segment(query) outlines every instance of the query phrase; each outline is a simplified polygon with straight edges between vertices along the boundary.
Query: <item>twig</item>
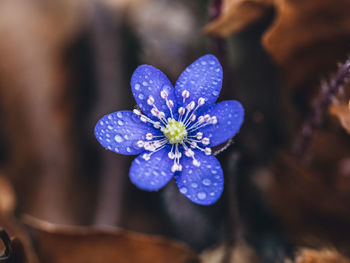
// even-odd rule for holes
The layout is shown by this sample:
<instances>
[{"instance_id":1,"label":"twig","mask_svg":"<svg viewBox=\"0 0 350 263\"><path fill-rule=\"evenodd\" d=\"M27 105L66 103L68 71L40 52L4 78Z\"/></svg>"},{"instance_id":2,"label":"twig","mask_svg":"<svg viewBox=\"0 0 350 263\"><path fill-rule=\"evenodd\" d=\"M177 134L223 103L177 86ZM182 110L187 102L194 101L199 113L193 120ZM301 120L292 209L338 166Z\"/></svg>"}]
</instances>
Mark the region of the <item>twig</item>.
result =
<instances>
[{"instance_id":1,"label":"twig","mask_svg":"<svg viewBox=\"0 0 350 263\"><path fill-rule=\"evenodd\" d=\"M324 81L321 85L321 90L319 95L316 99L311 113L308 119L303 123L301 131L296 140L294 147L294 151L301 160L305 160L309 147L314 129L320 124L326 110L334 97L348 80L350 76L350 58L343 64L339 65L339 68L337 72L331 79L328 83Z\"/></svg>"}]
</instances>

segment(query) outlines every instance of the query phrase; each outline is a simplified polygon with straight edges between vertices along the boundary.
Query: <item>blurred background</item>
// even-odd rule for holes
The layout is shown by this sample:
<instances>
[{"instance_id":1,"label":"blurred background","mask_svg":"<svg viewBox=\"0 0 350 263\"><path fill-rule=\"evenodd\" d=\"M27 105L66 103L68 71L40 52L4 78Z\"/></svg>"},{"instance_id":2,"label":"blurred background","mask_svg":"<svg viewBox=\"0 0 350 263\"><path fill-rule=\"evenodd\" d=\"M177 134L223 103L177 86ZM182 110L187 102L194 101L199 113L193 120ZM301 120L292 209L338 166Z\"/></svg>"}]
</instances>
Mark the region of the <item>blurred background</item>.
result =
<instances>
[{"instance_id":1,"label":"blurred background","mask_svg":"<svg viewBox=\"0 0 350 263\"><path fill-rule=\"evenodd\" d=\"M1 0L0 8L0 225L9 235L9 244L17 251L10 262L264 262L349 262L350 244L350 131L349 88L350 64L346 60L350 50L350 0L195 0ZM241 130L230 147L218 156L225 173L225 189L221 198L214 206L202 207L194 204L180 194L174 181L158 192L144 192L133 186L127 175L133 157L122 156L103 149L94 137L93 131L97 120L107 113L130 109L136 105L129 84L132 73L139 64L150 64L162 70L173 83L184 69L196 59L207 53L216 54L224 69L223 87L219 100L236 99L245 107L245 120ZM94 242L99 255L99 244L105 244L116 229L144 234L145 243L128 247L127 255L97 259L87 258L87 251L74 245L76 259L63 249L67 243L45 237L61 225L83 226L87 229L115 229ZM163 257L150 247L154 236L168 239ZM167 252L172 242L185 247L177 251ZM87 240L78 230L72 229L69 235ZM126 258L133 253L141 256L137 259ZM22 242L20 251L14 240ZM57 245L47 248L45 242ZM147 248L149 257L141 253ZM3 237L4 253L7 244ZM60 259L63 250L68 253Z\"/></svg>"}]
</instances>

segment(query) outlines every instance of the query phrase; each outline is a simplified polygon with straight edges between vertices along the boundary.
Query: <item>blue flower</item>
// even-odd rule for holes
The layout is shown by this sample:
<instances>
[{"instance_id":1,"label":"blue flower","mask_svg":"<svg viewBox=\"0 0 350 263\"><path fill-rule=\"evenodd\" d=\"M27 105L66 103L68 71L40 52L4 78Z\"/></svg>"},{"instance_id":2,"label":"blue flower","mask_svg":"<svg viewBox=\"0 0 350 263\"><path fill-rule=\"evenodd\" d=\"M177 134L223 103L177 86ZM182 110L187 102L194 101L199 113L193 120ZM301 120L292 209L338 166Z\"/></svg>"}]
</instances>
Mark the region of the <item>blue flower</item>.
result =
<instances>
[{"instance_id":1,"label":"blue flower","mask_svg":"<svg viewBox=\"0 0 350 263\"><path fill-rule=\"evenodd\" d=\"M99 120L95 128L95 136L104 148L120 154L129 155L139 155L132 163L129 174L131 180L138 188L149 191L156 191L163 187L174 177L180 192L196 204L209 205L215 203L221 195L224 181L222 168L219 162L213 154L210 147L216 146L226 141L235 135L240 128L243 121L244 113L242 105L234 100L220 102L215 104L221 89L223 75L221 66L214 55L205 55L186 68L177 81L174 88L168 79L162 72L150 65L141 65L135 71L131 79L132 92L139 108L132 111L119 111L106 115Z\"/></svg>"}]
</instances>

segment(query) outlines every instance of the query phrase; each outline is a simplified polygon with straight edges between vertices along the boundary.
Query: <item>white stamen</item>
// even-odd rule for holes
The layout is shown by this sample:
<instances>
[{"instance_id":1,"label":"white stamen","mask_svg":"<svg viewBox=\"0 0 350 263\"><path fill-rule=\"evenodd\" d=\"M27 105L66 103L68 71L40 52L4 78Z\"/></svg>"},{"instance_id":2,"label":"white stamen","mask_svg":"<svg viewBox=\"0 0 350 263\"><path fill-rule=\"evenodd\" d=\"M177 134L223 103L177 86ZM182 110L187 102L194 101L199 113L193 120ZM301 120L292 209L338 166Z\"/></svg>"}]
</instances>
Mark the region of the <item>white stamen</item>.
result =
<instances>
[{"instance_id":1,"label":"white stamen","mask_svg":"<svg viewBox=\"0 0 350 263\"><path fill-rule=\"evenodd\" d=\"M133 113L137 115L137 116L141 115L141 112L137 109L133 109Z\"/></svg>"},{"instance_id":2,"label":"white stamen","mask_svg":"<svg viewBox=\"0 0 350 263\"><path fill-rule=\"evenodd\" d=\"M181 152L177 151L176 153L175 151L175 157L179 159L183 156L182 155Z\"/></svg>"},{"instance_id":3,"label":"white stamen","mask_svg":"<svg viewBox=\"0 0 350 263\"><path fill-rule=\"evenodd\" d=\"M216 123L217 125L217 120L216 116L213 116L212 118L211 116L210 123L215 125Z\"/></svg>"},{"instance_id":4,"label":"white stamen","mask_svg":"<svg viewBox=\"0 0 350 263\"><path fill-rule=\"evenodd\" d=\"M161 127L161 123L160 122L156 122L153 124L154 128L159 129Z\"/></svg>"},{"instance_id":5,"label":"white stamen","mask_svg":"<svg viewBox=\"0 0 350 263\"><path fill-rule=\"evenodd\" d=\"M143 154L142 158L147 161L150 159L150 155L145 153L146 154Z\"/></svg>"},{"instance_id":6,"label":"white stamen","mask_svg":"<svg viewBox=\"0 0 350 263\"><path fill-rule=\"evenodd\" d=\"M209 122L210 120L211 119L209 114L205 114L207 115L204 115L204 120L205 122Z\"/></svg>"},{"instance_id":7,"label":"white stamen","mask_svg":"<svg viewBox=\"0 0 350 263\"><path fill-rule=\"evenodd\" d=\"M197 147L197 143L195 141L191 141L190 144L191 148L196 148Z\"/></svg>"},{"instance_id":8,"label":"white stamen","mask_svg":"<svg viewBox=\"0 0 350 263\"><path fill-rule=\"evenodd\" d=\"M192 164L198 167L200 166L200 162L198 160L194 159L193 159L192 163L194 163Z\"/></svg>"},{"instance_id":9,"label":"white stamen","mask_svg":"<svg viewBox=\"0 0 350 263\"><path fill-rule=\"evenodd\" d=\"M203 137L203 133L201 132L196 132L198 133L194 136L199 140L201 140Z\"/></svg>"},{"instance_id":10,"label":"white stamen","mask_svg":"<svg viewBox=\"0 0 350 263\"><path fill-rule=\"evenodd\" d=\"M182 169L182 165L178 163L174 163L171 169L173 171L171 172L181 171Z\"/></svg>"},{"instance_id":11,"label":"white stamen","mask_svg":"<svg viewBox=\"0 0 350 263\"><path fill-rule=\"evenodd\" d=\"M151 106L154 104L154 98L151 96L150 95L147 101L147 104Z\"/></svg>"},{"instance_id":12,"label":"white stamen","mask_svg":"<svg viewBox=\"0 0 350 263\"><path fill-rule=\"evenodd\" d=\"M185 109L184 107L180 107L178 110L179 115L182 116L184 115L186 110Z\"/></svg>"},{"instance_id":13,"label":"white stamen","mask_svg":"<svg viewBox=\"0 0 350 263\"><path fill-rule=\"evenodd\" d=\"M156 117L158 117L159 112L156 108L152 108L151 111L152 115Z\"/></svg>"},{"instance_id":14,"label":"white stamen","mask_svg":"<svg viewBox=\"0 0 350 263\"><path fill-rule=\"evenodd\" d=\"M153 134L151 133L147 133L146 136L147 141L148 140L152 140L153 138Z\"/></svg>"},{"instance_id":15,"label":"white stamen","mask_svg":"<svg viewBox=\"0 0 350 263\"><path fill-rule=\"evenodd\" d=\"M140 119L141 121L146 123L147 121L147 117L143 115L140 117Z\"/></svg>"},{"instance_id":16,"label":"white stamen","mask_svg":"<svg viewBox=\"0 0 350 263\"><path fill-rule=\"evenodd\" d=\"M175 158L175 154L171 151L168 153L168 157L171 159L174 159Z\"/></svg>"},{"instance_id":17,"label":"white stamen","mask_svg":"<svg viewBox=\"0 0 350 263\"><path fill-rule=\"evenodd\" d=\"M173 108L174 104L172 100L167 100L166 103L167 105L170 109Z\"/></svg>"},{"instance_id":18,"label":"white stamen","mask_svg":"<svg viewBox=\"0 0 350 263\"><path fill-rule=\"evenodd\" d=\"M160 119L164 119L165 117L165 113L163 112L159 112L158 116Z\"/></svg>"},{"instance_id":19,"label":"white stamen","mask_svg":"<svg viewBox=\"0 0 350 263\"><path fill-rule=\"evenodd\" d=\"M182 96L184 100L188 98L190 94L188 90L184 90L182 93Z\"/></svg>"},{"instance_id":20,"label":"white stamen","mask_svg":"<svg viewBox=\"0 0 350 263\"><path fill-rule=\"evenodd\" d=\"M190 120L190 122L194 122L196 118L196 115L191 115Z\"/></svg>"},{"instance_id":21,"label":"white stamen","mask_svg":"<svg viewBox=\"0 0 350 263\"><path fill-rule=\"evenodd\" d=\"M140 139L137 143L136 142L137 146L141 148L145 146L144 145L145 142L141 140Z\"/></svg>"},{"instance_id":22,"label":"white stamen","mask_svg":"<svg viewBox=\"0 0 350 263\"><path fill-rule=\"evenodd\" d=\"M186 107L187 110L189 111L193 110L195 106L195 102L193 101L191 101Z\"/></svg>"},{"instance_id":23,"label":"white stamen","mask_svg":"<svg viewBox=\"0 0 350 263\"><path fill-rule=\"evenodd\" d=\"M199 116L197 122L199 124L203 123L204 121L204 116Z\"/></svg>"},{"instance_id":24,"label":"white stamen","mask_svg":"<svg viewBox=\"0 0 350 263\"><path fill-rule=\"evenodd\" d=\"M201 140L202 144L207 145L210 143L210 139L206 137L205 137Z\"/></svg>"},{"instance_id":25,"label":"white stamen","mask_svg":"<svg viewBox=\"0 0 350 263\"><path fill-rule=\"evenodd\" d=\"M201 97L198 99L198 106L200 106L204 105L205 101L205 99Z\"/></svg>"},{"instance_id":26,"label":"white stamen","mask_svg":"<svg viewBox=\"0 0 350 263\"><path fill-rule=\"evenodd\" d=\"M207 155L211 155L212 151L211 148L207 147L204 149L204 153Z\"/></svg>"},{"instance_id":27,"label":"white stamen","mask_svg":"<svg viewBox=\"0 0 350 263\"><path fill-rule=\"evenodd\" d=\"M194 152L189 148L188 147L185 151L185 155L188 157L193 157L194 156Z\"/></svg>"},{"instance_id":28,"label":"white stamen","mask_svg":"<svg viewBox=\"0 0 350 263\"><path fill-rule=\"evenodd\" d=\"M162 90L161 93L160 93L162 98L165 99L168 97L168 93L164 90Z\"/></svg>"}]
</instances>

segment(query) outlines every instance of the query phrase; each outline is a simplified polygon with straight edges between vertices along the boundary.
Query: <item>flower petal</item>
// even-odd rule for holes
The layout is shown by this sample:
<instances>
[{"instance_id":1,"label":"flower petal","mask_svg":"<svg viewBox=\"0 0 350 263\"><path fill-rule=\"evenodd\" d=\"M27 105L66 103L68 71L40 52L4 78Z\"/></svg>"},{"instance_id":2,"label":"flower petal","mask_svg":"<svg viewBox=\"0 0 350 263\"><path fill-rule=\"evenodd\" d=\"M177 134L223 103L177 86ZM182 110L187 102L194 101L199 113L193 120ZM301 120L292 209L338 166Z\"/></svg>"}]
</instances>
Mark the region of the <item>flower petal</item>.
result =
<instances>
[{"instance_id":1,"label":"flower petal","mask_svg":"<svg viewBox=\"0 0 350 263\"><path fill-rule=\"evenodd\" d=\"M129 155L135 155L140 153L144 151L144 148L138 147L136 143L140 140L145 140L145 135L148 133L152 133L158 136L159 131L155 130L151 125L143 123L138 119L140 118L130 111L119 111L104 116L98 121L95 127L95 135L100 144L107 149L115 152L120 154Z\"/></svg>"},{"instance_id":2,"label":"flower petal","mask_svg":"<svg viewBox=\"0 0 350 263\"><path fill-rule=\"evenodd\" d=\"M210 144L207 146L212 147L218 145L226 141L234 136L239 130L243 122L244 116L244 110L241 104L238 101L232 100L230 101L224 101L216 104L207 110L205 113L211 116L216 116L217 120L217 124L213 125L208 125L198 130L203 133L203 136L210 138Z\"/></svg>"},{"instance_id":3,"label":"flower petal","mask_svg":"<svg viewBox=\"0 0 350 263\"><path fill-rule=\"evenodd\" d=\"M142 159L142 155L138 156L133 162L129 172L129 176L133 184L137 186L138 188L149 191L157 191L168 183L173 176L174 173L170 170L173 162L168 156L169 148L168 146L152 154L149 160Z\"/></svg>"},{"instance_id":4,"label":"flower petal","mask_svg":"<svg viewBox=\"0 0 350 263\"><path fill-rule=\"evenodd\" d=\"M185 157L181 158L182 172L177 172L174 177L181 193L195 203L202 205L210 205L216 202L219 198L223 190L223 185L224 181L223 176L223 172L220 164L216 157L212 155L208 156L196 149L195 153L195 157L200 163L199 167L193 165L191 158Z\"/></svg>"},{"instance_id":5,"label":"flower petal","mask_svg":"<svg viewBox=\"0 0 350 263\"><path fill-rule=\"evenodd\" d=\"M220 92L222 84L223 73L222 68L219 62L215 56L208 54L209 55L202 56L189 66L185 70L180 76L177 81L175 87L175 93L178 104L178 106L186 105L190 102L193 101L197 104L199 98L204 98L206 102L200 109L206 108L210 106L215 103ZM184 104L182 94L184 90L189 91L189 97L186 100Z\"/></svg>"},{"instance_id":6,"label":"flower petal","mask_svg":"<svg viewBox=\"0 0 350 263\"><path fill-rule=\"evenodd\" d=\"M161 91L165 90L168 94L168 99L174 103L174 107L176 110L176 104L173 86L164 73L152 66L148 65L140 65L134 72L131 79L131 84L132 92L137 103L141 110L150 118L155 119L151 112L153 106L149 105L147 101L151 95L154 100L154 104L158 109L160 111L164 111L166 118L170 116L170 112L166 104L166 100L161 97Z\"/></svg>"}]
</instances>

